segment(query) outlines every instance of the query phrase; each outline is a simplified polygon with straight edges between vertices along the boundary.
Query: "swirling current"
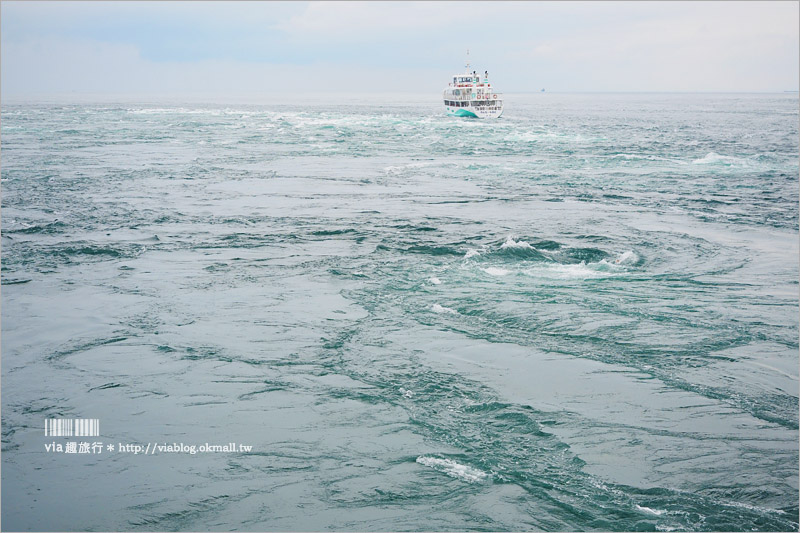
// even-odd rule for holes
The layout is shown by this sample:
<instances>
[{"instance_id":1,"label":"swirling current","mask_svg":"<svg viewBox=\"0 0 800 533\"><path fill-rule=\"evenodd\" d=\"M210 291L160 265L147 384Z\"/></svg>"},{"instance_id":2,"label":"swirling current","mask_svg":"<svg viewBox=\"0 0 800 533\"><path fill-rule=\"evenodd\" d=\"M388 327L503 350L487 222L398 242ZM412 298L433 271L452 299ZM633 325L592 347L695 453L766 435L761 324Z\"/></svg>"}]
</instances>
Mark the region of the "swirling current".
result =
<instances>
[{"instance_id":1,"label":"swirling current","mask_svg":"<svg viewBox=\"0 0 800 533\"><path fill-rule=\"evenodd\" d=\"M5 530L574 531L785 531L798 529L798 102L796 94L511 94L501 119L481 121L446 117L437 98L401 95L239 103L2 103L2 504ZM210 454L48 453L44 445L71 439L44 436L45 418L99 418L102 443L244 443L252 450Z\"/></svg>"}]
</instances>

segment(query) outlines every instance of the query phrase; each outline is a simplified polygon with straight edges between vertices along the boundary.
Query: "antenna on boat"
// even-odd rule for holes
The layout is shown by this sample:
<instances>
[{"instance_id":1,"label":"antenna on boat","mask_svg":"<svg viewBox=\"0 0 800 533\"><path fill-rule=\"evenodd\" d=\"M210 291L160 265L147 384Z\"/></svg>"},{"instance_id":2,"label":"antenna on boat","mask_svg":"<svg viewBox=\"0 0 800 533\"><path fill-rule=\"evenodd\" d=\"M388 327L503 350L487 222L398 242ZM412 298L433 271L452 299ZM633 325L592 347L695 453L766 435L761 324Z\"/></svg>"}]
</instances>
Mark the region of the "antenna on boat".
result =
<instances>
[{"instance_id":1,"label":"antenna on boat","mask_svg":"<svg viewBox=\"0 0 800 533\"><path fill-rule=\"evenodd\" d=\"M466 66L466 70L469 74L470 65L469 56L469 49L467 49L467 57Z\"/></svg>"}]
</instances>

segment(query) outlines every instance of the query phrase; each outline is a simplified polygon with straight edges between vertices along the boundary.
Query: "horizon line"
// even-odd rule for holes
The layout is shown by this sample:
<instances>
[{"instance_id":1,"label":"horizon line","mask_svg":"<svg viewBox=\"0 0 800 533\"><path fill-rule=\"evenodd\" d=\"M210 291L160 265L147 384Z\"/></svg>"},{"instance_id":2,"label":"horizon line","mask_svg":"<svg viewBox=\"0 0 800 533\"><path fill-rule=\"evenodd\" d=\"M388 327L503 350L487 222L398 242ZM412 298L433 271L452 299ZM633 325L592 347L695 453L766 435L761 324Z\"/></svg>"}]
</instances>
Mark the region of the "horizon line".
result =
<instances>
[{"instance_id":1,"label":"horizon line","mask_svg":"<svg viewBox=\"0 0 800 533\"><path fill-rule=\"evenodd\" d=\"M161 97L178 98L183 97L196 98L200 97L229 98L250 98L284 96L338 96L347 95L351 96L408 95L422 96L429 95L436 98L440 98L439 92L421 91L367 91L337 92L333 93L320 91L254 92L220 93L183 91L179 92L133 92L129 93L115 92L96 92L80 91L58 92L32 92L28 91L24 93L0 93L0 102L8 99L17 100L26 100L88 97L107 98L157 98ZM542 90L502 91L502 95L585 94L718 94L795 94L800 93L799 89L769 90L640 90Z\"/></svg>"}]
</instances>

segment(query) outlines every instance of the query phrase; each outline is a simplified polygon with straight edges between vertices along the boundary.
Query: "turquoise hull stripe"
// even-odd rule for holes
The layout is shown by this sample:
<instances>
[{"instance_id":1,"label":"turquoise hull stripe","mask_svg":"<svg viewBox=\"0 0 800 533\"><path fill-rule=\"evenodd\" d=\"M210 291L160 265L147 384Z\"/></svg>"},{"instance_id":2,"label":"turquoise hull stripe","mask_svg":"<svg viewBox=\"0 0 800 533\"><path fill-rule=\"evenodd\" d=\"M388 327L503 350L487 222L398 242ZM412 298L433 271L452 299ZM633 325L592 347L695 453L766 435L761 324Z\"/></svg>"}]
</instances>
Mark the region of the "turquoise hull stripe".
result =
<instances>
[{"instance_id":1,"label":"turquoise hull stripe","mask_svg":"<svg viewBox=\"0 0 800 533\"><path fill-rule=\"evenodd\" d=\"M465 109L459 109L455 111L448 111L448 115L462 117L467 117L478 118L476 114L472 112Z\"/></svg>"}]
</instances>

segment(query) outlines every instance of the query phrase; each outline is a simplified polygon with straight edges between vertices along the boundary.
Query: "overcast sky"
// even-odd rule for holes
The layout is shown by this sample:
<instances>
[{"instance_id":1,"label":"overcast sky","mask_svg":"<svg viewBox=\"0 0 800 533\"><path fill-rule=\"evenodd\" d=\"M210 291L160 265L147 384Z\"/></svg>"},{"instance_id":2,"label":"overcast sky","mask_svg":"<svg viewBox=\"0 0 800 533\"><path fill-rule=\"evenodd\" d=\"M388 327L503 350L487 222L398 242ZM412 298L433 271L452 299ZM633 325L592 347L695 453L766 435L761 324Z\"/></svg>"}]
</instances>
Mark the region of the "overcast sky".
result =
<instances>
[{"instance_id":1,"label":"overcast sky","mask_svg":"<svg viewBox=\"0 0 800 533\"><path fill-rule=\"evenodd\" d=\"M799 6L797 1L759 2L324 2L57 2L1 1L0 88L4 96L74 93L137 94L253 94L297 92L439 92L452 74L463 70L467 47L475 70L489 70L493 83L504 92L561 91L781 91L798 90Z\"/></svg>"}]
</instances>

